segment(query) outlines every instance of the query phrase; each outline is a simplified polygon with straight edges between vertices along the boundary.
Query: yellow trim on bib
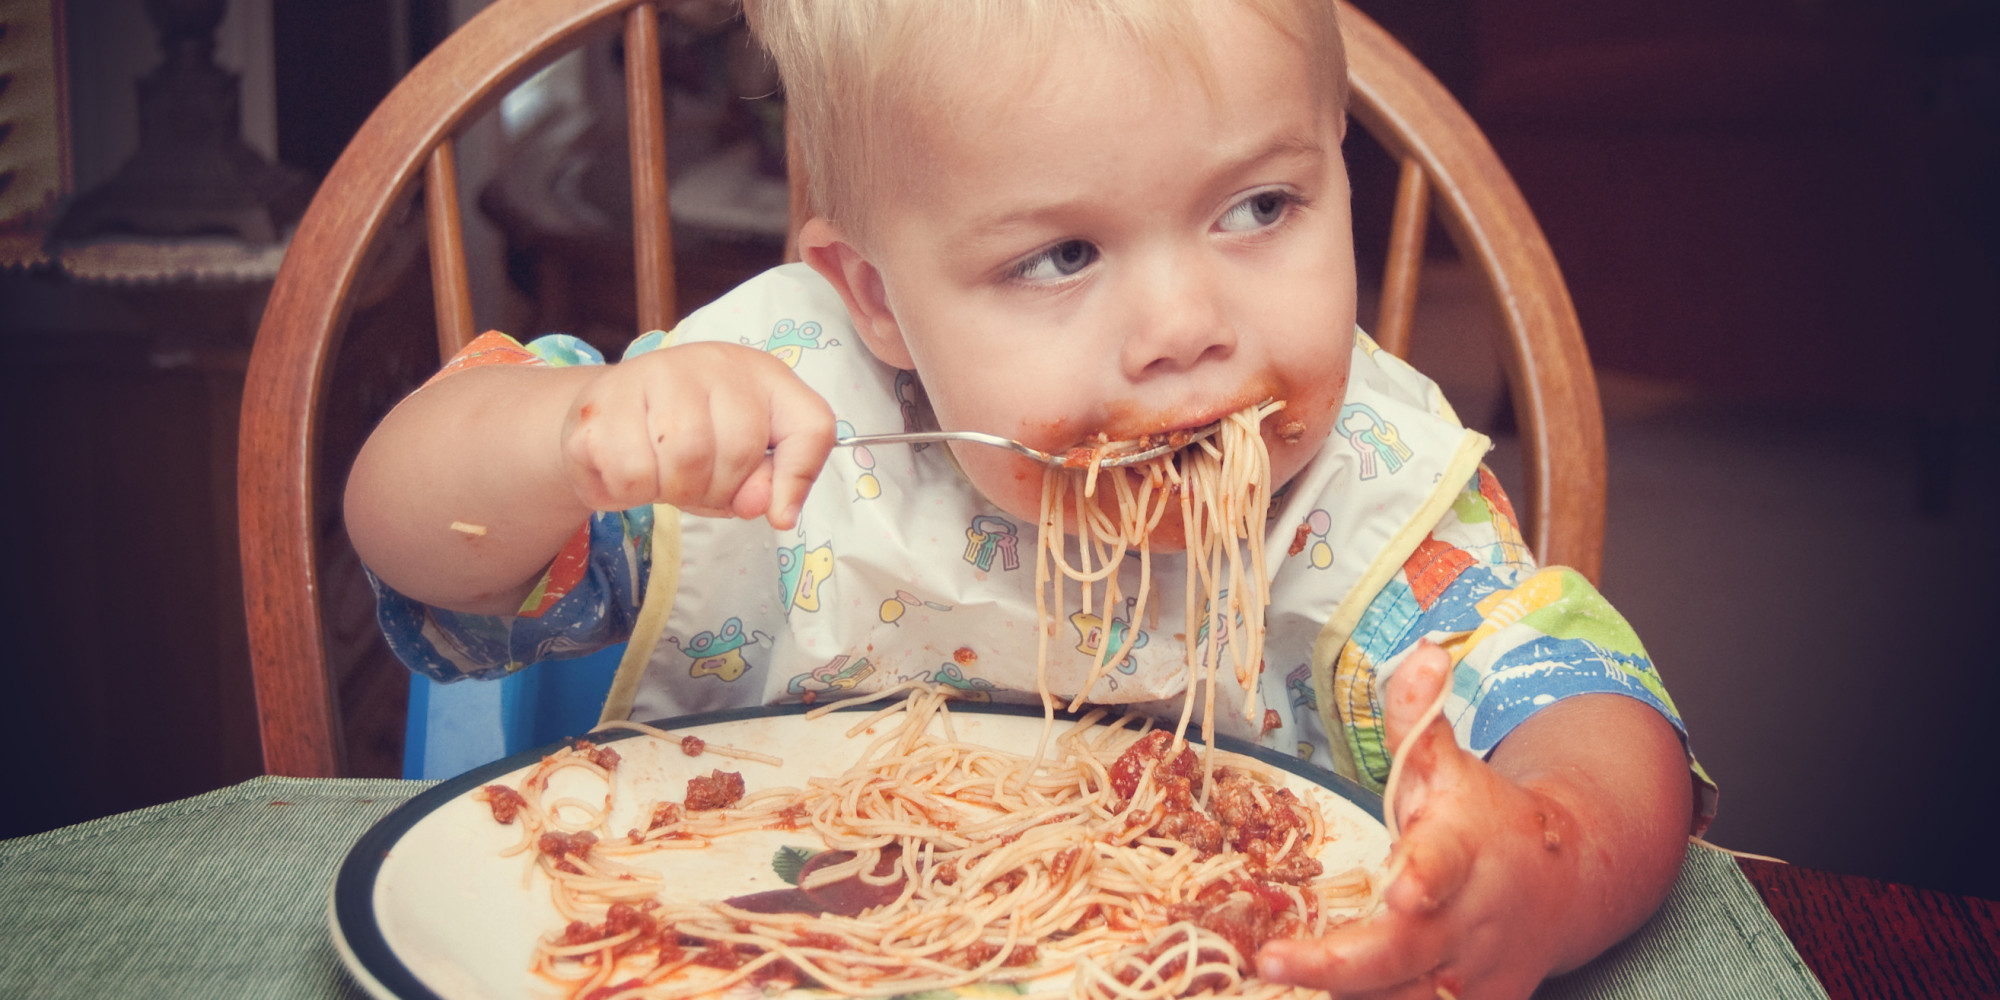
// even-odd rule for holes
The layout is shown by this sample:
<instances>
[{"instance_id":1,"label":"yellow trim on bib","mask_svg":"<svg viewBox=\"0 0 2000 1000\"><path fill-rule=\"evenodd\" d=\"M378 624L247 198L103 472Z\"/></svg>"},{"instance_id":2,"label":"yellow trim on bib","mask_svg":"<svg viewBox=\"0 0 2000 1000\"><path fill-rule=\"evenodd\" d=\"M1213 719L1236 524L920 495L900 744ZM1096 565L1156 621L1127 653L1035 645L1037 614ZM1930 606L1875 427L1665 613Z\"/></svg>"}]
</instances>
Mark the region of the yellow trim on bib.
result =
<instances>
[{"instance_id":1,"label":"yellow trim on bib","mask_svg":"<svg viewBox=\"0 0 2000 1000\"><path fill-rule=\"evenodd\" d=\"M1472 479L1491 446L1490 438L1469 429L1442 473L1433 493L1387 543L1322 627L1314 643L1310 673L1335 772L1359 779L1359 770L1335 710L1333 683L1335 662L1366 609L1455 502L1466 483Z\"/></svg>"},{"instance_id":2,"label":"yellow trim on bib","mask_svg":"<svg viewBox=\"0 0 2000 1000\"><path fill-rule=\"evenodd\" d=\"M653 507L650 568L645 593L626 649L620 660L600 715L599 724L628 719L653 653L669 622L677 593L682 559L680 512L670 505L655 503ZM663 335L663 347L678 343L681 327L677 325Z\"/></svg>"},{"instance_id":3,"label":"yellow trim on bib","mask_svg":"<svg viewBox=\"0 0 2000 1000\"><path fill-rule=\"evenodd\" d=\"M632 634L617 669L600 716L599 724L629 718L640 683L670 618L678 588L681 565L680 511L670 505L654 503L650 569L646 589Z\"/></svg>"}]
</instances>

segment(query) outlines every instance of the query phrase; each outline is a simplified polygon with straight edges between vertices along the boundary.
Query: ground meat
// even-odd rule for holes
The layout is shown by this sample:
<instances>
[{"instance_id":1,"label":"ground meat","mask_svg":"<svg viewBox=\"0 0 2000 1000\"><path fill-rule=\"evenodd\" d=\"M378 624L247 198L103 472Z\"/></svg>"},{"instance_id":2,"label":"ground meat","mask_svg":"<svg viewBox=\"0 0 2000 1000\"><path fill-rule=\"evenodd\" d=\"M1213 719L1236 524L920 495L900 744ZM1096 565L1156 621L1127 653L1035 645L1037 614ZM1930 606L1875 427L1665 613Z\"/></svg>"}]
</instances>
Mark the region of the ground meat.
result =
<instances>
[{"instance_id":1,"label":"ground meat","mask_svg":"<svg viewBox=\"0 0 2000 1000\"><path fill-rule=\"evenodd\" d=\"M676 961L684 954L674 930L655 916L656 903L648 901L638 904L622 902L612 904L603 923L593 924L580 920L571 921L556 943L565 946L585 945L630 933L634 936L612 947L613 958L645 952L655 952L661 962Z\"/></svg>"},{"instance_id":2,"label":"ground meat","mask_svg":"<svg viewBox=\"0 0 2000 1000\"><path fill-rule=\"evenodd\" d=\"M599 747L588 740L578 739L574 745L575 752L607 771L614 770L622 759L617 752L607 747Z\"/></svg>"},{"instance_id":3,"label":"ground meat","mask_svg":"<svg viewBox=\"0 0 2000 1000\"><path fill-rule=\"evenodd\" d=\"M1216 772L1216 785L1210 803L1222 826L1223 835L1234 850L1249 856L1259 878L1299 885L1322 874L1321 863L1305 854L1312 823L1305 804L1289 790L1263 786L1248 776L1227 767ZM1276 856L1289 836L1293 844L1283 857Z\"/></svg>"},{"instance_id":4,"label":"ground meat","mask_svg":"<svg viewBox=\"0 0 2000 1000\"><path fill-rule=\"evenodd\" d=\"M1194 850L1200 858L1206 859L1220 852L1225 844L1222 827L1214 818L1201 811L1196 805L1184 779L1175 779L1170 785L1166 809L1160 820L1149 830L1153 835L1179 841Z\"/></svg>"},{"instance_id":5,"label":"ground meat","mask_svg":"<svg viewBox=\"0 0 2000 1000\"><path fill-rule=\"evenodd\" d=\"M1296 556L1305 549L1307 541L1311 534L1311 525L1306 522L1301 522L1296 529L1294 537L1287 549L1287 556Z\"/></svg>"},{"instance_id":6,"label":"ground meat","mask_svg":"<svg viewBox=\"0 0 2000 1000\"><path fill-rule=\"evenodd\" d=\"M1288 790L1266 786L1242 772L1226 767L1215 770L1207 810L1197 803L1195 783L1200 779L1198 756L1187 746L1170 759L1166 754L1172 735L1158 730L1134 743L1109 770L1114 791L1128 801L1136 792L1141 775L1152 765L1153 780L1164 795L1160 813L1149 829L1151 835L1182 842L1204 859L1227 849L1246 855L1255 878L1290 884L1303 884L1322 874L1322 864L1307 854L1307 842L1312 826L1306 805Z\"/></svg>"},{"instance_id":7,"label":"ground meat","mask_svg":"<svg viewBox=\"0 0 2000 1000\"><path fill-rule=\"evenodd\" d=\"M1001 952L1002 945L981 941L977 941L967 947L964 952L965 966L970 967L980 966L990 961ZM1016 943L1001 964L1005 967L1018 967L1030 965L1037 961L1039 957L1038 945L1032 943Z\"/></svg>"},{"instance_id":8,"label":"ground meat","mask_svg":"<svg viewBox=\"0 0 2000 1000\"><path fill-rule=\"evenodd\" d=\"M705 741L695 736L689 735L683 737L680 744L682 752L687 756L694 757L701 755L706 747Z\"/></svg>"},{"instance_id":9,"label":"ground meat","mask_svg":"<svg viewBox=\"0 0 2000 1000\"><path fill-rule=\"evenodd\" d=\"M811 930L802 930L790 941L795 947L810 948L829 951L840 951L847 950L851 947L846 940L835 935Z\"/></svg>"},{"instance_id":10,"label":"ground meat","mask_svg":"<svg viewBox=\"0 0 2000 1000\"><path fill-rule=\"evenodd\" d=\"M1113 791L1123 800L1129 800L1136 792L1141 776L1149 765L1154 765L1154 783L1164 786L1168 780L1177 777L1190 781L1199 774L1199 759L1189 745L1184 744L1177 756L1167 760L1167 750L1173 739L1172 734L1164 730L1155 730L1136 741L1114 762L1109 772Z\"/></svg>"},{"instance_id":11,"label":"ground meat","mask_svg":"<svg viewBox=\"0 0 2000 1000\"><path fill-rule=\"evenodd\" d=\"M1057 853L1049 860L1049 870L1051 881L1061 882L1074 867L1081 857L1081 849L1077 847L1071 847Z\"/></svg>"},{"instance_id":12,"label":"ground meat","mask_svg":"<svg viewBox=\"0 0 2000 1000\"><path fill-rule=\"evenodd\" d=\"M1111 786L1121 799L1128 800L1136 793L1142 775L1151 767L1153 784L1164 793L1163 812L1149 831L1153 835L1179 841L1192 847L1203 859L1221 851L1224 842L1222 829L1215 819L1202 811L1196 803L1193 782L1201 777L1199 759L1190 746L1183 744L1178 753L1168 755L1173 735L1163 730L1156 730L1137 741L1116 760L1110 770Z\"/></svg>"},{"instance_id":13,"label":"ground meat","mask_svg":"<svg viewBox=\"0 0 2000 1000\"><path fill-rule=\"evenodd\" d=\"M755 956L729 942L717 941L708 944L692 961L697 964L725 970L734 970Z\"/></svg>"},{"instance_id":14,"label":"ground meat","mask_svg":"<svg viewBox=\"0 0 2000 1000\"><path fill-rule=\"evenodd\" d=\"M784 807L779 813L773 825L776 829L785 830L797 830L801 820L807 816L810 811L806 804L799 802Z\"/></svg>"},{"instance_id":15,"label":"ground meat","mask_svg":"<svg viewBox=\"0 0 2000 1000\"><path fill-rule=\"evenodd\" d=\"M596 835L588 831L566 834L559 831L547 831L542 834L537 843L538 850L556 861L557 870L580 875L583 871L569 859L585 857L598 841Z\"/></svg>"},{"instance_id":16,"label":"ground meat","mask_svg":"<svg viewBox=\"0 0 2000 1000\"><path fill-rule=\"evenodd\" d=\"M1141 963L1151 965L1169 952L1184 948L1186 938L1177 933L1159 938L1142 953ZM1219 973L1206 973L1193 978L1183 992L1183 996L1193 996L1209 992L1219 992L1229 985L1227 978ZM1186 965L1186 958L1178 955L1168 958L1159 968L1159 976L1169 981L1180 974ZM1197 964L1219 963L1227 960L1219 948L1201 946L1197 951ZM1126 968L1115 977L1124 985L1132 986L1139 976L1138 968Z\"/></svg>"},{"instance_id":17,"label":"ground meat","mask_svg":"<svg viewBox=\"0 0 2000 1000\"><path fill-rule=\"evenodd\" d=\"M741 773L715 770L707 777L697 776L689 779L685 801L686 808L691 811L722 809L735 804L743 798L745 787Z\"/></svg>"},{"instance_id":18,"label":"ground meat","mask_svg":"<svg viewBox=\"0 0 2000 1000\"><path fill-rule=\"evenodd\" d=\"M1321 876L1325 868L1319 860L1307 856L1303 851L1295 849L1282 858L1273 860L1265 865L1262 876L1270 881L1294 885L1303 885Z\"/></svg>"},{"instance_id":19,"label":"ground meat","mask_svg":"<svg viewBox=\"0 0 2000 1000\"><path fill-rule=\"evenodd\" d=\"M1186 920L1228 941L1246 961L1251 961L1264 942L1283 935L1291 923L1272 910L1262 898L1248 891L1237 890L1228 892L1219 899L1209 899L1208 893L1193 903L1186 903L1170 908L1170 917L1175 920Z\"/></svg>"},{"instance_id":20,"label":"ground meat","mask_svg":"<svg viewBox=\"0 0 2000 1000\"><path fill-rule=\"evenodd\" d=\"M811 979L788 960L781 957L765 964L751 973L750 981L763 989L767 995L781 993Z\"/></svg>"},{"instance_id":21,"label":"ground meat","mask_svg":"<svg viewBox=\"0 0 2000 1000\"><path fill-rule=\"evenodd\" d=\"M505 825L511 825L521 809L526 807L525 799L515 790L506 786L496 784L483 787L479 796L488 803L496 822Z\"/></svg>"},{"instance_id":22,"label":"ground meat","mask_svg":"<svg viewBox=\"0 0 2000 1000\"><path fill-rule=\"evenodd\" d=\"M682 817L681 805L670 802L660 802L655 805L645 830L649 832L679 823Z\"/></svg>"}]
</instances>

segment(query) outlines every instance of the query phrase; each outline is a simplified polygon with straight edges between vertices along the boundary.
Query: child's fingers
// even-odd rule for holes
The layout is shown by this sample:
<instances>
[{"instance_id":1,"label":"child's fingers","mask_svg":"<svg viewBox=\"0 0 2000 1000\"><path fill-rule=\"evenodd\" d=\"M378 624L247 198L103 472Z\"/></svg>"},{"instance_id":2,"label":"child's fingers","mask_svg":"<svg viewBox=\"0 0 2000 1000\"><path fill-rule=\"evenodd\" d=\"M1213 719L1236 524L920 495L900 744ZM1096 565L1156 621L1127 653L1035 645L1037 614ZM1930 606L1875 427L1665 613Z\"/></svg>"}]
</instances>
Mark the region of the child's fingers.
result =
<instances>
[{"instance_id":1,"label":"child's fingers","mask_svg":"<svg viewBox=\"0 0 2000 1000\"><path fill-rule=\"evenodd\" d=\"M1386 685L1385 696L1386 735L1391 747L1400 746L1403 740L1434 702L1448 682L1452 667L1449 654L1441 647L1427 640L1421 640L1404 658Z\"/></svg>"},{"instance_id":2,"label":"child's fingers","mask_svg":"<svg viewBox=\"0 0 2000 1000\"><path fill-rule=\"evenodd\" d=\"M708 510L752 517L762 514L770 496L767 448L772 436L767 397L754 385L719 386L709 399L709 419L714 431L714 453L701 501Z\"/></svg>"},{"instance_id":3,"label":"child's fingers","mask_svg":"<svg viewBox=\"0 0 2000 1000\"><path fill-rule=\"evenodd\" d=\"M1386 902L1392 910L1413 914L1428 914L1440 909L1454 899L1464 885L1477 850L1466 839L1464 828L1456 824L1432 823L1408 827L1406 836L1397 846L1397 852L1403 860L1397 878L1386 890Z\"/></svg>"},{"instance_id":4,"label":"child's fingers","mask_svg":"<svg viewBox=\"0 0 2000 1000\"><path fill-rule=\"evenodd\" d=\"M1389 913L1338 928L1319 939L1282 939L1267 943L1257 955L1259 976L1268 980L1326 990L1338 997L1358 995L1398 995L1398 989L1420 981L1442 964L1444 940L1435 922Z\"/></svg>"},{"instance_id":5,"label":"child's fingers","mask_svg":"<svg viewBox=\"0 0 2000 1000\"><path fill-rule=\"evenodd\" d=\"M768 517L773 527L783 530L795 525L807 493L819 474L833 446L835 421L831 409L822 397L799 384L794 392L788 385L775 393L772 401L770 483Z\"/></svg>"},{"instance_id":6,"label":"child's fingers","mask_svg":"<svg viewBox=\"0 0 2000 1000\"><path fill-rule=\"evenodd\" d=\"M622 509L650 499L657 490L660 472L644 423L617 419L614 415L637 403L631 400L616 382L608 382L583 402L571 416L564 437L565 458L575 471L577 490L593 509Z\"/></svg>"},{"instance_id":7,"label":"child's fingers","mask_svg":"<svg viewBox=\"0 0 2000 1000\"><path fill-rule=\"evenodd\" d=\"M767 456L745 479L729 503L729 513L737 518L746 520L775 514L772 504L772 485L773 461ZM784 528L791 526L774 524L773 527Z\"/></svg>"},{"instance_id":8,"label":"child's fingers","mask_svg":"<svg viewBox=\"0 0 2000 1000\"><path fill-rule=\"evenodd\" d=\"M708 398L652 391L646 398L644 426L648 435L647 447L656 457L658 472L651 499L662 500L692 513L710 515L726 510L730 494L725 492L718 503L713 494L719 445L715 418Z\"/></svg>"},{"instance_id":9,"label":"child's fingers","mask_svg":"<svg viewBox=\"0 0 2000 1000\"><path fill-rule=\"evenodd\" d=\"M1385 729L1393 754L1390 774L1384 790L1385 816L1392 838L1400 836L1402 827L1416 818L1439 787L1452 787L1457 777L1450 769L1463 757L1450 727L1440 714L1452 665L1448 653L1428 641L1422 641L1406 655L1385 687Z\"/></svg>"}]
</instances>

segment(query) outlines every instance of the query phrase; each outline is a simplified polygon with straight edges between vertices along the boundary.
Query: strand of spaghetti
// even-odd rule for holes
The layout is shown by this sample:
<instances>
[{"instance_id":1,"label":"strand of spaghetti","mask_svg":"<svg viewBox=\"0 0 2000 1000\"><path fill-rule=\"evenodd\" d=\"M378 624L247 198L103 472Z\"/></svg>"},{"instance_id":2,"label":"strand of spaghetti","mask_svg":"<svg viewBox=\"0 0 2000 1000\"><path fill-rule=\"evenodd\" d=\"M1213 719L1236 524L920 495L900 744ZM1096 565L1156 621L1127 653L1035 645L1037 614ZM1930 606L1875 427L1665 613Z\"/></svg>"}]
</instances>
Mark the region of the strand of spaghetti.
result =
<instances>
[{"instance_id":1,"label":"strand of spaghetti","mask_svg":"<svg viewBox=\"0 0 2000 1000\"><path fill-rule=\"evenodd\" d=\"M1243 623L1240 643L1230 643L1239 684L1244 692L1244 720L1254 719L1259 705L1255 695L1258 672L1261 668L1266 581L1259 577L1253 586L1250 580L1251 562L1262 549L1263 515L1257 508L1255 483L1259 474L1250 470L1257 453L1263 452L1260 439L1239 420L1232 420L1228 429L1233 445L1223 458L1227 484L1222 492L1230 520L1231 535L1243 538L1244 546L1226 545L1230 566L1230 606Z\"/></svg>"},{"instance_id":2,"label":"strand of spaghetti","mask_svg":"<svg viewBox=\"0 0 2000 1000\"><path fill-rule=\"evenodd\" d=\"M1150 535L1165 514L1165 497L1150 511L1148 503L1157 474L1149 465L1141 486L1141 493L1134 497L1128 477L1113 477L1120 513L1118 517L1121 551L1136 541L1139 551L1138 593L1132 611L1132 619L1136 620L1150 600L1151 574ZM1108 586L1100 619L1102 634L1093 667L1067 707L1069 711L1077 711L1102 677L1111 669L1119 668L1129 658L1137 643L1136 629L1129 622L1123 641L1113 650L1114 614L1119 594L1114 588L1117 578L1114 574Z\"/></svg>"},{"instance_id":3,"label":"strand of spaghetti","mask_svg":"<svg viewBox=\"0 0 2000 1000\"><path fill-rule=\"evenodd\" d=\"M905 703L886 705L858 721L848 729L845 735L850 739L870 729L885 718L908 709L908 699ZM870 748L870 752L887 742L893 742L894 733L877 740ZM863 759L867 759L869 752L864 752ZM910 697L915 697L918 692L912 692Z\"/></svg>"},{"instance_id":4,"label":"strand of spaghetti","mask_svg":"<svg viewBox=\"0 0 2000 1000\"><path fill-rule=\"evenodd\" d=\"M870 703L924 688L928 685L922 680L912 679L877 691L861 694L828 703L809 710L804 717L810 720L820 718L832 712L846 708Z\"/></svg>"},{"instance_id":5,"label":"strand of spaghetti","mask_svg":"<svg viewBox=\"0 0 2000 1000\"><path fill-rule=\"evenodd\" d=\"M1106 580L1107 595L1116 582L1116 565L1100 538L1105 533L1100 510L1089 490L1079 489L1071 477L1066 477L1065 482L1070 501L1075 506L1078 546L1078 559L1080 587L1079 608L1087 612L1093 603L1094 585L1098 580ZM1062 537L1058 537L1055 542L1060 552L1065 544Z\"/></svg>"},{"instance_id":6,"label":"strand of spaghetti","mask_svg":"<svg viewBox=\"0 0 2000 1000\"><path fill-rule=\"evenodd\" d=\"M1445 683L1441 684L1439 692L1398 746L1392 758L1389 773L1384 786L1383 802L1384 822L1392 843L1400 839L1400 826L1395 807L1398 782L1408 757L1419 738L1435 719L1440 717L1451 688L1448 672Z\"/></svg>"},{"instance_id":7,"label":"strand of spaghetti","mask_svg":"<svg viewBox=\"0 0 2000 1000\"><path fill-rule=\"evenodd\" d=\"M1210 582L1207 593L1209 631L1203 657L1204 677L1202 730L1206 738L1201 764L1203 779L1197 802L1205 808L1212 785L1216 680L1222 649L1229 636L1230 621L1226 618L1220 601L1224 549L1234 550L1234 540L1222 518L1218 494L1220 465L1217 455L1196 455L1198 467L1206 473L1195 480L1202 496L1205 561Z\"/></svg>"},{"instance_id":8,"label":"strand of spaghetti","mask_svg":"<svg viewBox=\"0 0 2000 1000\"><path fill-rule=\"evenodd\" d=\"M635 928L612 937L581 944L563 946L549 943L546 938L540 949L544 955L557 958L577 956L615 947L637 937L640 931Z\"/></svg>"},{"instance_id":9,"label":"strand of spaghetti","mask_svg":"<svg viewBox=\"0 0 2000 1000\"><path fill-rule=\"evenodd\" d=\"M1187 669L1184 685L1185 693L1181 711L1174 730L1173 744L1178 747L1184 740L1194 706L1193 694L1198 680L1198 662L1200 638L1196 623L1200 606L1199 595L1209 583L1206 573L1206 562L1199 547L1200 531L1195 508L1195 490L1186 477L1192 470L1183 463L1180 472L1181 478L1176 492L1179 502L1183 531L1183 548L1187 579L1184 595L1185 660Z\"/></svg>"},{"instance_id":10,"label":"strand of spaghetti","mask_svg":"<svg viewBox=\"0 0 2000 1000\"><path fill-rule=\"evenodd\" d=\"M1076 472L1051 466L1044 474L1044 512L1041 545L1048 554L1061 577L1084 584L1094 583L1117 571L1120 562L1115 560L1097 568L1072 566L1068 561L1065 540L1065 501L1073 503L1077 512L1080 548L1088 552L1088 545L1084 542L1086 525L1094 530L1098 524L1091 519L1093 514L1101 517L1103 512L1094 510L1080 492L1072 489L1071 478Z\"/></svg>"},{"instance_id":11,"label":"strand of spaghetti","mask_svg":"<svg viewBox=\"0 0 2000 1000\"><path fill-rule=\"evenodd\" d=\"M751 750L727 746L704 740L701 752L715 754L725 757L782 767L783 762L781 758ZM684 737L650 725L630 720L607 720L593 727L592 733L608 730L625 730L638 732L675 743L683 743Z\"/></svg>"}]
</instances>

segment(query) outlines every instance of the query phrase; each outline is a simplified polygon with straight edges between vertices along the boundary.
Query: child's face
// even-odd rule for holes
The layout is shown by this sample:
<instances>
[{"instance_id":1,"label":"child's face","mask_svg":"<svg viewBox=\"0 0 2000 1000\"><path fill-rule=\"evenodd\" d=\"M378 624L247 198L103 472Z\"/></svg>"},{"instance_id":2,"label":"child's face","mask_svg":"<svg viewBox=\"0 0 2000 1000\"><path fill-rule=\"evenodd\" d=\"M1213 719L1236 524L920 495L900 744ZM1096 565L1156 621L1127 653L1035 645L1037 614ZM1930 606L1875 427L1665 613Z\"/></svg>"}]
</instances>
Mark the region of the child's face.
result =
<instances>
[{"instance_id":1,"label":"child's face","mask_svg":"<svg viewBox=\"0 0 2000 1000\"><path fill-rule=\"evenodd\" d=\"M1132 44L1087 31L1064 39L1036 61L994 52L942 72L933 103L889 127L906 155L873 196L867 249L856 249L821 220L802 235L808 259L840 287L866 341L885 362L918 371L942 427L999 433L1057 453L1102 432L1114 440L1196 426L1271 397L1288 406L1264 425L1276 483L1285 482L1311 458L1327 434L1344 394L1356 304L1348 184L1339 146L1342 122L1312 99L1303 52L1254 13L1218 3L1201 18L1214 76L1209 86L1187 60L1141 53ZM954 454L975 485L1001 508L1032 522L1039 511L1042 469L1002 450L960 444Z\"/></svg>"}]
</instances>

